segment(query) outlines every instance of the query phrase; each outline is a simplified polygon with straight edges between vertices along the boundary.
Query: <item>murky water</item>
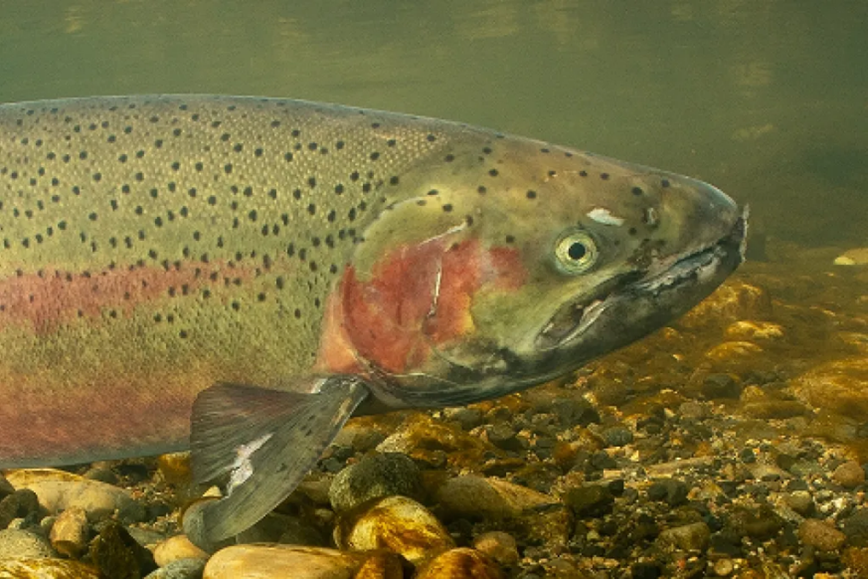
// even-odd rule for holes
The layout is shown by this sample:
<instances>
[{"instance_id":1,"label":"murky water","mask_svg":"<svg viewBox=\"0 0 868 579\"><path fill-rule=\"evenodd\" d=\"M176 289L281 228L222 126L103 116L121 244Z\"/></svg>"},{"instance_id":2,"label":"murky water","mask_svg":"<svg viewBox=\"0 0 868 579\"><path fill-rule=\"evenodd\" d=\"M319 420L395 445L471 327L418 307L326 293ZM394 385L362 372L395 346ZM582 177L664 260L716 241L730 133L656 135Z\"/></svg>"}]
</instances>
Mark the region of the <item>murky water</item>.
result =
<instances>
[{"instance_id":1,"label":"murky water","mask_svg":"<svg viewBox=\"0 0 868 579\"><path fill-rule=\"evenodd\" d=\"M704 178L754 206L754 224L770 236L815 245L865 245L868 193L868 36L864 33L868 4L861 2L678 0L628 4L578 0L479 0L420 2L325 0L314 3L148 0L0 1L0 102L79 95L160 92L209 92L272 95L331 101L456 119L583 148Z\"/></svg>"}]
</instances>

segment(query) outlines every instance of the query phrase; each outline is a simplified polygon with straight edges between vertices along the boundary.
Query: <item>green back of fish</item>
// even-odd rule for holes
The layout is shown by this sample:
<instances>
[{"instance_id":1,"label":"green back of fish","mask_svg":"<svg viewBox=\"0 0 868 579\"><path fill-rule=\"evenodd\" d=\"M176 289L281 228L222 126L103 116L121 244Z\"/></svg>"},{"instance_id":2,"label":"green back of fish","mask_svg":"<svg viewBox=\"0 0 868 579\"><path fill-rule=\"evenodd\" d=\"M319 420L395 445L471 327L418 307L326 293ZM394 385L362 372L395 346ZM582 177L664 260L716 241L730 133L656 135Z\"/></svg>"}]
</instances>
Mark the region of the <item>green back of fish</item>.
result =
<instances>
[{"instance_id":1,"label":"green back of fish","mask_svg":"<svg viewBox=\"0 0 868 579\"><path fill-rule=\"evenodd\" d=\"M400 176L412 167L439 156L455 139L489 139L494 137L450 123L289 100L188 96L109 98L35 102L0 106L0 352L0 466L81 461L107 456L129 456L184 447L188 431L190 405L197 392L219 380L278 386L284 378L308 371L315 361L325 300L365 226L375 218L389 195L400 195Z\"/></svg>"}]
</instances>

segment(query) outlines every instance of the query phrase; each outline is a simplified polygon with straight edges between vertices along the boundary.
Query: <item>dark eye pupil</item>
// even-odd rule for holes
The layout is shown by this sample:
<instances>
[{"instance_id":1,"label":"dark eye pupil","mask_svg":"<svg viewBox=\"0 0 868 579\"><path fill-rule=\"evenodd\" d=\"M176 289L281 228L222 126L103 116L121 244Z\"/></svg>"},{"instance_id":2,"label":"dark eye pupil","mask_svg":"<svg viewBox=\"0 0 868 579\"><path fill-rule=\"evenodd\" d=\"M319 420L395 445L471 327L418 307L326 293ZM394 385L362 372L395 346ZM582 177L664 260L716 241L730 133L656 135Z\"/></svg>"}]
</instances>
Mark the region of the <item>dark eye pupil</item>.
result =
<instances>
[{"instance_id":1,"label":"dark eye pupil","mask_svg":"<svg viewBox=\"0 0 868 579\"><path fill-rule=\"evenodd\" d=\"M587 250L584 244L577 242L572 243L568 249L568 254L571 259L575 260L579 260L587 254Z\"/></svg>"}]
</instances>

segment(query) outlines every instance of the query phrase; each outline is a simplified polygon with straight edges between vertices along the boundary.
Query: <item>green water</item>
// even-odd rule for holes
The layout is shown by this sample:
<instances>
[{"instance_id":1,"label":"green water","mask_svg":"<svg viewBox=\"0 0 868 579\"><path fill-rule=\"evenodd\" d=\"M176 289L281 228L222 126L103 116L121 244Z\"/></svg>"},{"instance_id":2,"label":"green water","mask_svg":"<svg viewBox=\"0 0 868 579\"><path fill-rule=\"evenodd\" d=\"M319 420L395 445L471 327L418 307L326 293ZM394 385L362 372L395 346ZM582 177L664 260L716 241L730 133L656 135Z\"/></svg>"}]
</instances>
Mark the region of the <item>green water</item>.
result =
<instances>
[{"instance_id":1,"label":"green water","mask_svg":"<svg viewBox=\"0 0 868 579\"><path fill-rule=\"evenodd\" d=\"M84 0L80 2L0 0L0 101L101 94L169 92L241 93L323 100L454 119L544 139L697 176L710 181L753 206L754 224L771 236L813 245L868 245L868 33L868 3L854 0L737 0L571 1L465 0L422 2L327 0L304 2L200 0Z\"/></svg>"}]
</instances>

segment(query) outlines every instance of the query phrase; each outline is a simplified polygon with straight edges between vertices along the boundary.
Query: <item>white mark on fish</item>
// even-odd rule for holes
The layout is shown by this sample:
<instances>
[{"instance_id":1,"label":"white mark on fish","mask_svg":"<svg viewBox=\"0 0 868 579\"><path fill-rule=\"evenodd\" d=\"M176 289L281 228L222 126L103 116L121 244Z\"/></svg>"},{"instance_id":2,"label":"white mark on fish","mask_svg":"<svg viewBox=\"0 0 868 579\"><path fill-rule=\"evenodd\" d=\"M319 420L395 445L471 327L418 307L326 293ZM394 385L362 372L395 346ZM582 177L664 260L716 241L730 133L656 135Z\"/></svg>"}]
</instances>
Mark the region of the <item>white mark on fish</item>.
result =
<instances>
[{"instance_id":1,"label":"white mark on fish","mask_svg":"<svg viewBox=\"0 0 868 579\"><path fill-rule=\"evenodd\" d=\"M240 445L236 449L236 458L231 467L230 478L227 487L227 495L230 495L233 489L241 485L252 476L254 470L250 460L253 454L267 442L273 435L273 433L268 433L248 443Z\"/></svg>"},{"instance_id":2,"label":"white mark on fish","mask_svg":"<svg viewBox=\"0 0 868 579\"><path fill-rule=\"evenodd\" d=\"M656 227L659 222L659 217L656 209L652 207L645 208L645 215L644 219L646 224L650 227Z\"/></svg>"},{"instance_id":3,"label":"white mark on fish","mask_svg":"<svg viewBox=\"0 0 868 579\"><path fill-rule=\"evenodd\" d=\"M593 220L601 224L619 226L623 225L624 219L612 214L607 208L597 207L587 213L586 215Z\"/></svg>"}]
</instances>

